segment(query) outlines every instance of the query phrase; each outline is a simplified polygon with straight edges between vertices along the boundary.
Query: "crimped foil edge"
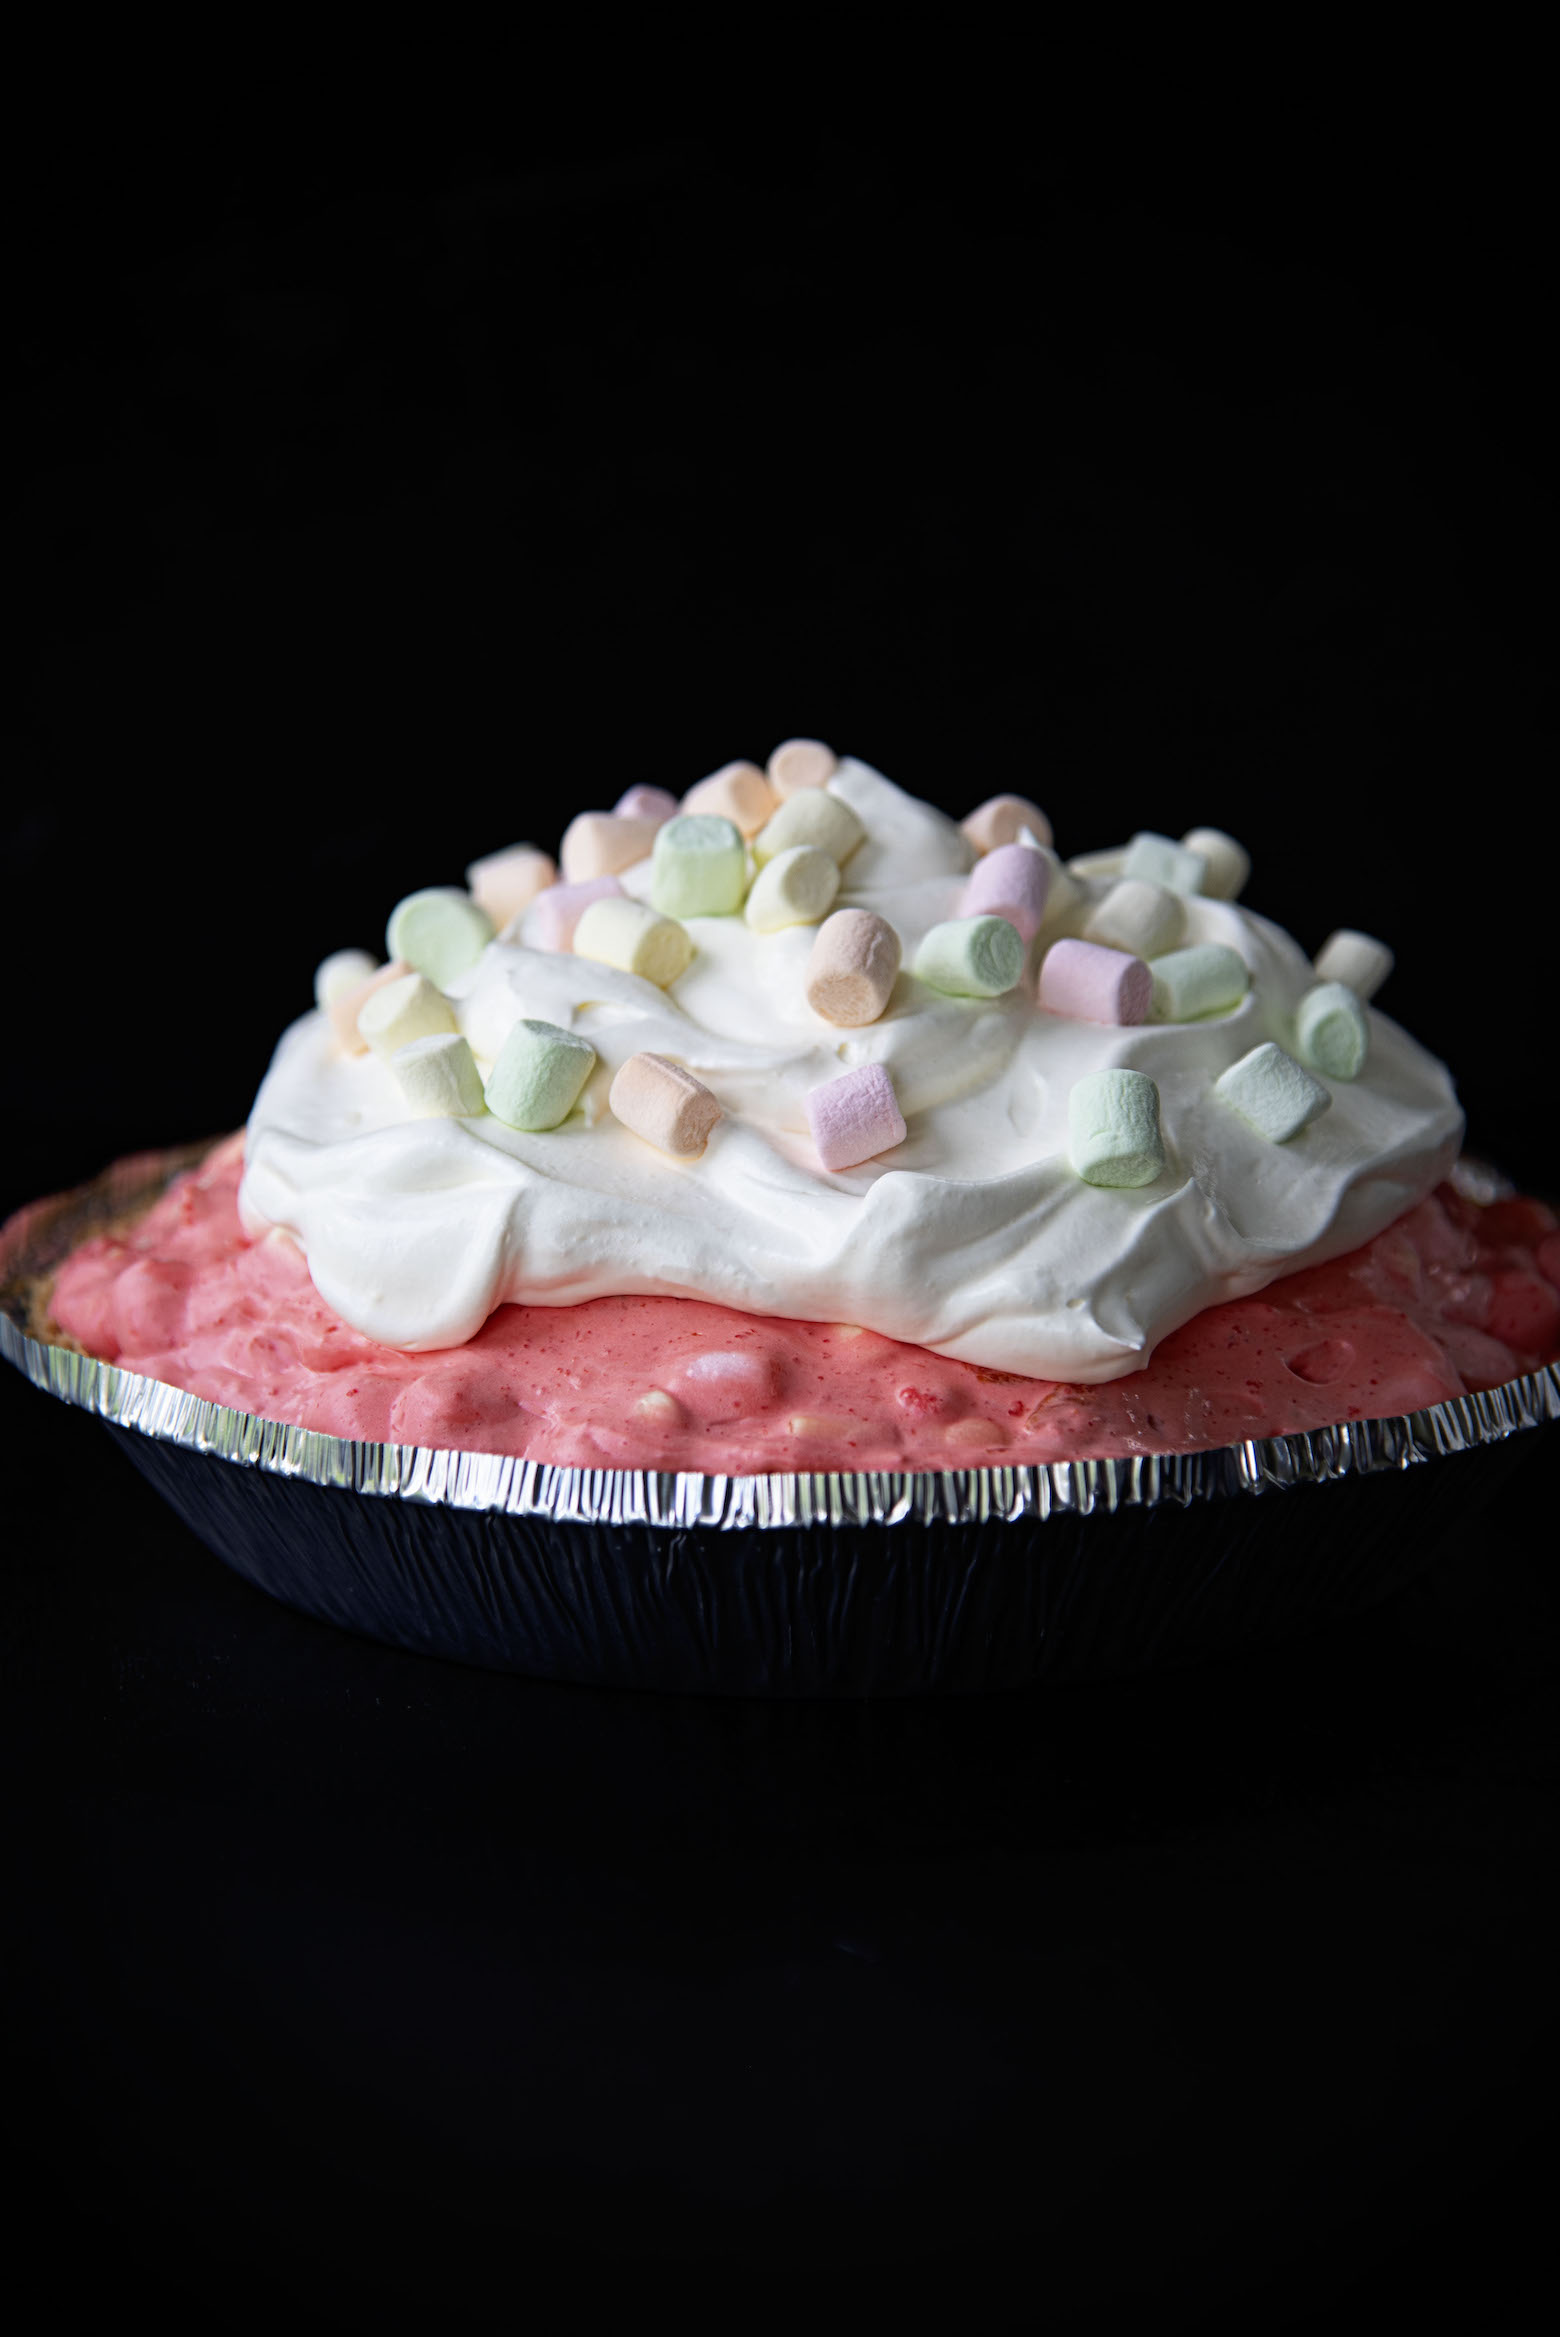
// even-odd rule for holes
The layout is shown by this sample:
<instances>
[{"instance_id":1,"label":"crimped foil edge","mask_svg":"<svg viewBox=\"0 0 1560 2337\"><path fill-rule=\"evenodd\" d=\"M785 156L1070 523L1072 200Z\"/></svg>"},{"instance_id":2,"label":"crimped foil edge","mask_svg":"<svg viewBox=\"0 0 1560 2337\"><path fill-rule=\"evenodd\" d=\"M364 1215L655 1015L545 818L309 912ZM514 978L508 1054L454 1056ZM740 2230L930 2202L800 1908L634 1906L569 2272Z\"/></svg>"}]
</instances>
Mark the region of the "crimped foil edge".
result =
<instances>
[{"instance_id":1,"label":"crimped foil edge","mask_svg":"<svg viewBox=\"0 0 1560 2337\"><path fill-rule=\"evenodd\" d=\"M899 1523L1009 1523L1288 1490L1296 1486L1407 1468L1503 1440L1515 1433L1560 1420L1560 1364L1416 1412L1191 1452L938 1471L728 1475L566 1467L510 1456L350 1440L252 1415L27 1335L0 1312L0 1351L35 1385L62 1400L140 1434L261 1471L383 1498L577 1523L725 1531Z\"/></svg>"}]
</instances>

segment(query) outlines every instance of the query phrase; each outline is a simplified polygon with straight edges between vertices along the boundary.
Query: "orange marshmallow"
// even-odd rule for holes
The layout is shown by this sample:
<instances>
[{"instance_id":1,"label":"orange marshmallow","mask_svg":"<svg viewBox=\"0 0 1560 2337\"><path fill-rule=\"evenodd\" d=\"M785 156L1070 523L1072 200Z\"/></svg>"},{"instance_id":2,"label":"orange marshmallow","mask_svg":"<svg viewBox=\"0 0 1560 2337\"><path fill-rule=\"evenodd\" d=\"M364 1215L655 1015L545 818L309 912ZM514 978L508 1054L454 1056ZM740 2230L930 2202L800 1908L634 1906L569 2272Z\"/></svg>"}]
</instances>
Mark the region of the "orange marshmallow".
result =
<instances>
[{"instance_id":1,"label":"orange marshmallow","mask_svg":"<svg viewBox=\"0 0 1560 2337\"><path fill-rule=\"evenodd\" d=\"M886 1007L901 965L901 942L896 930L880 915L857 907L838 910L820 925L809 959L805 979L806 996L813 1011L838 1028L856 1028L877 1020Z\"/></svg>"},{"instance_id":2,"label":"orange marshmallow","mask_svg":"<svg viewBox=\"0 0 1560 2337\"><path fill-rule=\"evenodd\" d=\"M606 876L612 876L650 856L661 821L594 812L579 814L564 832L559 855L563 880L571 885Z\"/></svg>"},{"instance_id":3,"label":"orange marshmallow","mask_svg":"<svg viewBox=\"0 0 1560 2337\"><path fill-rule=\"evenodd\" d=\"M826 744L815 739L799 738L786 741L775 749L768 762L767 773L770 784L781 801L802 789L822 788L839 767L838 758Z\"/></svg>"},{"instance_id":4,"label":"orange marshmallow","mask_svg":"<svg viewBox=\"0 0 1560 2337\"><path fill-rule=\"evenodd\" d=\"M666 1154L690 1158L702 1152L710 1132L723 1115L715 1095L684 1066L654 1052L641 1052L625 1060L612 1081L609 1096L611 1111L631 1131Z\"/></svg>"},{"instance_id":5,"label":"orange marshmallow","mask_svg":"<svg viewBox=\"0 0 1560 2337\"><path fill-rule=\"evenodd\" d=\"M682 799L682 813L719 816L730 820L749 841L765 826L778 807L779 798L762 770L750 762L732 762L694 785Z\"/></svg>"},{"instance_id":6,"label":"orange marshmallow","mask_svg":"<svg viewBox=\"0 0 1560 2337\"><path fill-rule=\"evenodd\" d=\"M559 873L552 857L534 846L522 844L487 856L471 864L465 872L468 890L498 931L524 912L536 895L556 882Z\"/></svg>"},{"instance_id":7,"label":"orange marshmallow","mask_svg":"<svg viewBox=\"0 0 1560 2337\"><path fill-rule=\"evenodd\" d=\"M987 800L970 813L960 824L962 832L980 854L1019 840L1021 831L1028 829L1042 846L1050 846L1053 840L1051 826L1044 814L1029 800L1010 794L1002 794Z\"/></svg>"}]
</instances>

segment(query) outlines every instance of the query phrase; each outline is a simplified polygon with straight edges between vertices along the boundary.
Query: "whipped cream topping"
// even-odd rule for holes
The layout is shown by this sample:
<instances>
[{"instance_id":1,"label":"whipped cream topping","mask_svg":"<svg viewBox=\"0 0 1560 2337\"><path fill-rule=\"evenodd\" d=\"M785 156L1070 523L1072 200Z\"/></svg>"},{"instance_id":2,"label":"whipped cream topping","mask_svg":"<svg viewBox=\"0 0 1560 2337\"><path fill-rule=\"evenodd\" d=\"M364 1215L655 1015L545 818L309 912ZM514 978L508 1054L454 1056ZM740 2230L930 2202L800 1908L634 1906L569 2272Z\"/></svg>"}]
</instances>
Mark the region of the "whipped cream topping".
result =
<instances>
[{"instance_id":1,"label":"whipped cream topping","mask_svg":"<svg viewBox=\"0 0 1560 2337\"><path fill-rule=\"evenodd\" d=\"M1182 943L1225 942L1245 959L1252 985L1238 1008L1194 1023L1111 1027L1054 1016L1035 1006L1033 978L992 1001L945 996L903 972L880 1022L842 1033L807 1006L803 982L815 927L755 934L740 915L686 920L696 955L667 991L597 962L526 946L526 934L494 941L447 993L484 1078L516 1018L530 1016L582 1034L599 1058L578 1108L558 1130L528 1135L493 1119L413 1119L388 1063L339 1051L324 1013L307 1013L283 1035L248 1122L241 1210L252 1232L277 1224L297 1237L320 1295L354 1328L387 1345L417 1351L463 1344L501 1303L562 1306L609 1294L651 1293L711 1300L752 1314L852 1323L991 1369L1090 1384L1138 1370L1162 1336L1206 1307L1360 1246L1431 1189L1456 1158L1463 1122L1447 1069L1373 1007L1368 1059L1358 1080L1330 1083L1333 1107L1289 1144L1270 1144L1213 1096L1213 1080L1264 1038L1292 1046L1295 1006L1317 974L1289 935L1236 903L1191 896ZM828 784L860 816L868 835L846 864L838 905L876 909L900 932L907 968L928 928L954 915L974 852L956 824L849 757ZM1167 1168L1153 1184L1125 1191L1083 1184L1068 1161L1067 1094L1077 1078L1113 1065L1144 1071L1158 1083ZM726 1114L697 1160L666 1158L613 1119L606 1095L616 1068L644 1049L679 1059L715 1092ZM903 1144L860 1167L829 1175L818 1165L804 1106L809 1089L869 1060L887 1068L909 1131ZM1086 880L1029 953L1079 929L1111 880ZM622 876L630 894L648 895L648 861Z\"/></svg>"}]
</instances>

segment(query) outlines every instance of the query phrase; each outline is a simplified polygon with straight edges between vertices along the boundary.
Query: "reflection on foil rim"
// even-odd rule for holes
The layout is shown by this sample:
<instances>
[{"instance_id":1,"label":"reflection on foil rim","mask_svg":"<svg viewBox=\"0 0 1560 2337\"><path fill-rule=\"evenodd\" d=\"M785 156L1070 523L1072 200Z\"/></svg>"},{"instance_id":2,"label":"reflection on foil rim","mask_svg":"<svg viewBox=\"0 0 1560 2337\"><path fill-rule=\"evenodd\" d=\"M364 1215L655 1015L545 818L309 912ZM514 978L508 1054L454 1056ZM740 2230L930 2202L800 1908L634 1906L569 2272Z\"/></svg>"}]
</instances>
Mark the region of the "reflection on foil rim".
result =
<instances>
[{"instance_id":1,"label":"reflection on foil rim","mask_svg":"<svg viewBox=\"0 0 1560 2337\"><path fill-rule=\"evenodd\" d=\"M1185 1453L930 1472L865 1472L736 1476L566 1467L510 1456L354 1441L251 1415L28 1335L23 1289L112 1214L155 1196L224 1138L119 1162L87 1186L36 1204L11 1221L0 1263L0 1351L35 1385L75 1406L153 1439L286 1477L383 1498L579 1523L713 1530L939 1522L1020 1522L1251 1494L1396 1470L1501 1441L1516 1432L1560 1420L1560 1364L1414 1413ZM1464 1158L1451 1179L1469 1197L1484 1203L1513 1193L1511 1182L1487 1164Z\"/></svg>"}]
</instances>

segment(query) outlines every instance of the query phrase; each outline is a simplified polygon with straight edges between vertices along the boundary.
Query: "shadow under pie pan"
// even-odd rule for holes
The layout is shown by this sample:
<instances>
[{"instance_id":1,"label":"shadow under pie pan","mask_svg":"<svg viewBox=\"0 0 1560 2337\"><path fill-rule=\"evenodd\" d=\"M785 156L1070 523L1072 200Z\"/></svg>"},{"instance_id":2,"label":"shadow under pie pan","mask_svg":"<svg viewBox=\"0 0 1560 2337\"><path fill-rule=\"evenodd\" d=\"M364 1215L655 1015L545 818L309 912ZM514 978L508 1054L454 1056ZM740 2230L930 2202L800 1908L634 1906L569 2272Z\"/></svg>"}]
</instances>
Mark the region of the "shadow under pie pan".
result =
<instances>
[{"instance_id":1,"label":"shadow under pie pan","mask_svg":"<svg viewBox=\"0 0 1560 2337\"><path fill-rule=\"evenodd\" d=\"M538 1678L674 1692L756 1697L901 1695L998 1690L1175 1665L1275 1641L1391 1595L1455 1538L1522 1460L1555 1448L1560 1366L1411 1414L1177 1455L939 1472L732 1477L566 1468L496 1456L351 1441L244 1414L30 1335L34 1290L81 1239L158 1194L209 1145L124 1160L88 1185L21 1211L0 1240L0 1348L38 1388L100 1417L131 1460L208 1548L247 1581L302 1613L406 1650Z\"/></svg>"}]
</instances>

